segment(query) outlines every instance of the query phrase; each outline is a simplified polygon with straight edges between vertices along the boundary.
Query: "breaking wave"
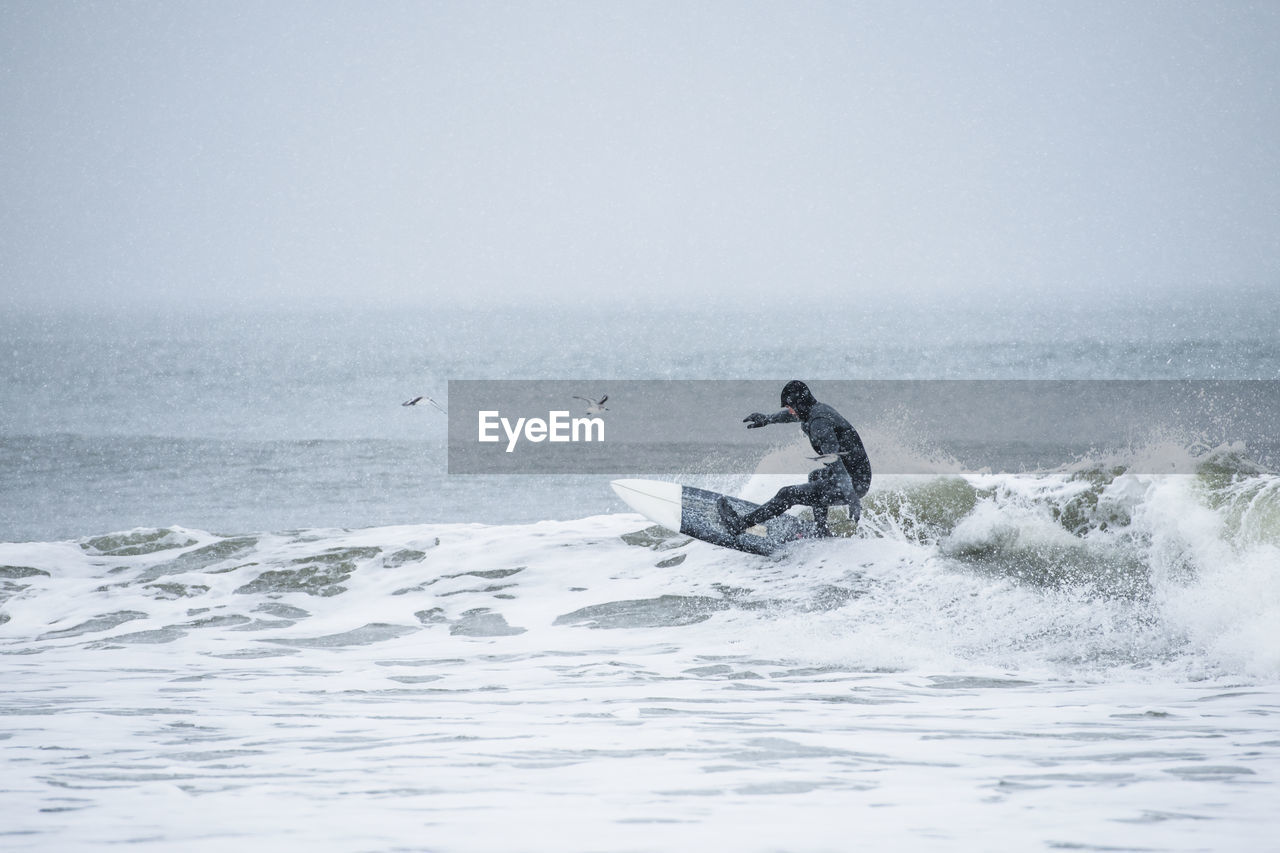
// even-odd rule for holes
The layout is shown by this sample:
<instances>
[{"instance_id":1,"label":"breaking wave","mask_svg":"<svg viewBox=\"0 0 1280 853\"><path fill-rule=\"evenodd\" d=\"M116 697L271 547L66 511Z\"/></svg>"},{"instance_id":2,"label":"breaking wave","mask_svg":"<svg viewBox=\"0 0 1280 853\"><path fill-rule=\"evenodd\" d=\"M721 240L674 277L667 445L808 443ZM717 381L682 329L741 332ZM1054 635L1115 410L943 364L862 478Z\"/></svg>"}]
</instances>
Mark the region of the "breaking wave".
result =
<instances>
[{"instance_id":1,"label":"breaking wave","mask_svg":"<svg viewBox=\"0 0 1280 853\"><path fill-rule=\"evenodd\" d=\"M101 653L173 645L221 659L257 659L381 644L415 643L443 635L550 650L601 643L600 631L648 631L656 642L698 643L709 654L752 655L801 663L883 670L956 670L1086 679L1135 676L1276 678L1280 671L1274 628L1280 617L1280 478L1256 465L1240 447L1224 447L1198 457L1193 475L1139 475L1115 460L1080 462L1057 471L1015 475L947 473L882 478L867 498L861 527L849 538L801 545L778 558L752 557L698 543L625 514L525 525L433 525L221 535L178 527L134 530L61 542L0 544L0 653L31 655L70 645ZM755 478L746 491L768 491L768 478Z\"/></svg>"}]
</instances>

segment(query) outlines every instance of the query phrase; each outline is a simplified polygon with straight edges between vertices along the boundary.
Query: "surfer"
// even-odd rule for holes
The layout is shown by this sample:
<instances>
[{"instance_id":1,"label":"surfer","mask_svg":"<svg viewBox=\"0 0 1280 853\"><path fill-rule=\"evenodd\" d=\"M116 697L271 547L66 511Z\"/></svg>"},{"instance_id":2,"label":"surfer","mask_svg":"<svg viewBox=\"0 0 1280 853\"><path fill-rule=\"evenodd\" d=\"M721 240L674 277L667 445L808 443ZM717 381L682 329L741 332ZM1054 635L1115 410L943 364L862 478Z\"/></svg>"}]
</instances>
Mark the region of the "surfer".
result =
<instances>
[{"instance_id":1,"label":"surfer","mask_svg":"<svg viewBox=\"0 0 1280 853\"><path fill-rule=\"evenodd\" d=\"M771 500L744 516L740 516L724 497L720 498L716 507L727 530L736 536L750 527L766 522L796 505L812 507L815 524L823 535L831 535L827 526L828 507L848 504L850 519L856 524L861 514L861 499L868 491L872 475L870 463L860 436L850 423L831 406L817 401L806 384L794 379L783 388L781 395L783 410L769 415L754 412L743 419L749 430L770 424L798 422L824 465L810 474L807 483L782 487Z\"/></svg>"}]
</instances>

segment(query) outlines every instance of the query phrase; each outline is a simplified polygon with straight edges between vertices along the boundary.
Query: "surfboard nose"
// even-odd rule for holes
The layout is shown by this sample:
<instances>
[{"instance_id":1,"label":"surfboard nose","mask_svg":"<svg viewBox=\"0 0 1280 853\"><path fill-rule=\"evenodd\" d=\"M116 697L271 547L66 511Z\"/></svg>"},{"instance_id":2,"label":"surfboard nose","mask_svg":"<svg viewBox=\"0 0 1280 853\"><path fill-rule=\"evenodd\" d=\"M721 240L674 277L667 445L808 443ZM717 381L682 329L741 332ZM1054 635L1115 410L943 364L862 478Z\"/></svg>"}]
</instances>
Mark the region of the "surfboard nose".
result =
<instances>
[{"instance_id":1,"label":"surfboard nose","mask_svg":"<svg viewBox=\"0 0 1280 853\"><path fill-rule=\"evenodd\" d=\"M682 506L682 486L677 483L639 479L620 479L611 481L610 485L616 494L634 510L666 528L678 532L681 528Z\"/></svg>"}]
</instances>

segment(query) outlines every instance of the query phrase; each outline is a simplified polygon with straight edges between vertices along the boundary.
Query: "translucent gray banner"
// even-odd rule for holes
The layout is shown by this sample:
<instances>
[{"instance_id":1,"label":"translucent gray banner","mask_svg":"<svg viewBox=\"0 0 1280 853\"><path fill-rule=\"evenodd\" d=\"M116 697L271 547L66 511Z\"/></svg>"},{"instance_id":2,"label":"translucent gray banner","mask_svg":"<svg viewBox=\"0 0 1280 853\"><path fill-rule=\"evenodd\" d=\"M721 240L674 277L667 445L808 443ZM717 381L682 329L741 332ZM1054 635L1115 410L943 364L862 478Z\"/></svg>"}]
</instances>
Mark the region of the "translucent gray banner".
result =
<instances>
[{"instance_id":1,"label":"translucent gray banner","mask_svg":"<svg viewBox=\"0 0 1280 853\"><path fill-rule=\"evenodd\" d=\"M1087 457L1117 456L1135 473L1174 473L1190 453L1241 441L1254 459L1269 465L1280 446L1280 381L1270 380L815 380L809 384L817 399L838 409L861 434L876 474L934 473L940 469L1004 472L1050 469ZM450 380L448 466L450 474L548 474L671 475L692 470L710 474L750 473L768 461L770 473L804 474L815 465L802 453L781 451L804 440L798 423L748 430L742 419L749 414L779 412L779 393L786 380Z\"/></svg>"}]
</instances>

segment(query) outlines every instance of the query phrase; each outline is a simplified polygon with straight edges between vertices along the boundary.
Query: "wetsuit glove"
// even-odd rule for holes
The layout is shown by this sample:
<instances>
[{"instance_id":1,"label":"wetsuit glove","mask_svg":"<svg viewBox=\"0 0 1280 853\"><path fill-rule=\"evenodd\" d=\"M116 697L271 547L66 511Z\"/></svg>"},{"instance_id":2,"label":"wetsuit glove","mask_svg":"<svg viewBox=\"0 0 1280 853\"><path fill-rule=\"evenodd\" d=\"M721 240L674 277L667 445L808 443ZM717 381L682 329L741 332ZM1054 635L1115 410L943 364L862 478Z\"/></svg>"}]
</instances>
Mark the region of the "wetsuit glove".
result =
<instances>
[{"instance_id":1,"label":"wetsuit glove","mask_svg":"<svg viewBox=\"0 0 1280 853\"><path fill-rule=\"evenodd\" d=\"M767 415L759 413L752 413L742 420L748 424L747 429L759 428L768 425L770 422Z\"/></svg>"}]
</instances>

